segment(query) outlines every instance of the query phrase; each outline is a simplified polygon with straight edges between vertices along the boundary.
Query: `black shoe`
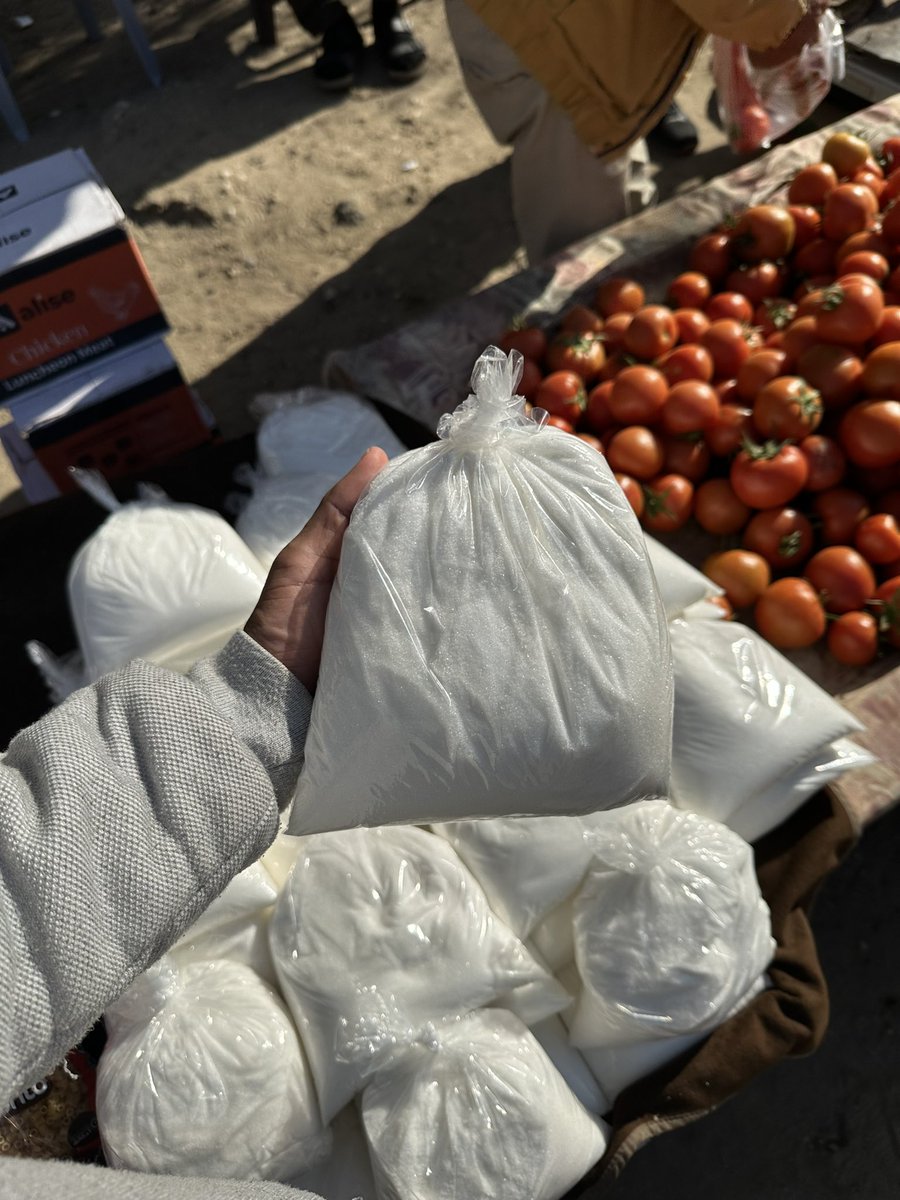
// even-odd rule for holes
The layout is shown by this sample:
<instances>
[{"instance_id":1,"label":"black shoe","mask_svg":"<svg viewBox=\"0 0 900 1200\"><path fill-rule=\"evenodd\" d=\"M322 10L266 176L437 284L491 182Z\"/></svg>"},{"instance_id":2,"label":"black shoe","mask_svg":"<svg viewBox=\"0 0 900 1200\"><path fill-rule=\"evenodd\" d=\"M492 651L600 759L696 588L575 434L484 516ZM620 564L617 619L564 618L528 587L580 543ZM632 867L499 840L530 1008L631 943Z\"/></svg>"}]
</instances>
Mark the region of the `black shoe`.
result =
<instances>
[{"instance_id":1,"label":"black shoe","mask_svg":"<svg viewBox=\"0 0 900 1200\"><path fill-rule=\"evenodd\" d=\"M350 90L363 66L364 43L356 26L349 14L325 32L320 54L313 66L313 76L318 86L327 91L338 92Z\"/></svg>"},{"instance_id":2,"label":"black shoe","mask_svg":"<svg viewBox=\"0 0 900 1200\"><path fill-rule=\"evenodd\" d=\"M373 20L376 47L390 79L397 83L409 83L421 76L427 63L427 54L423 45L415 37L409 24L399 11L396 5L385 5L381 12L374 5Z\"/></svg>"},{"instance_id":3,"label":"black shoe","mask_svg":"<svg viewBox=\"0 0 900 1200\"><path fill-rule=\"evenodd\" d=\"M655 128L654 133L672 152L682 156L688 156L696 150L699 138L697 128L676 103L672 103Z\"/></svg>"}]
</instances>

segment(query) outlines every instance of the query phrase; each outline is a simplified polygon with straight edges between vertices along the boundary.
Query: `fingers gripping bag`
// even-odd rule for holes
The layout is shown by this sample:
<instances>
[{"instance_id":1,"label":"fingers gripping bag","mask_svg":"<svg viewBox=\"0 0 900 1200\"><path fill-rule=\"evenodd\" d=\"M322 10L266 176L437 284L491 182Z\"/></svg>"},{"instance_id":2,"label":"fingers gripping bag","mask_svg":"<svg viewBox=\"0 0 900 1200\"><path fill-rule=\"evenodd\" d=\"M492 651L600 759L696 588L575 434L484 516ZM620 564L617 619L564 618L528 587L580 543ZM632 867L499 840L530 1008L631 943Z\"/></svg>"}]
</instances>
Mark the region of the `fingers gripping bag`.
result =
<instances>
[{"instance_id":1,"label":"fingers gripping bag","mask_svg":"<svg viewBox=\"0 0 900 1200\"><path fill-rule=\"evenodd\" d=\"M379 1026L385 1009L399 1012L402 1022L418 1028L431 1020L437 1024L478 1006L501 1001L530 1023L558 1012L570 1001L567 994L492 913L480 887L445 840L412 826L309 836L276 905L269 934L281 990L292 1011L309 1057L324 1121L329 1121L361 1088L363 1065L347 1059L346 1048L372 1025Z\"/></svg>"},{"instance_id":2,"label":"fingers gripping bag","mask_svg":"<svg viewBox=\"0 0 900 1200\"><path fill-rule=\"evenodd\" d=\"M491 347L476 363L469 399L439 423L440 441L395 459L374 479L351 514L328 612L320 673L291 822L291 833L390 823L429 823L476 817L583 813L617 806L668 789L671 749L672 681L666 622L637 520L602 456L580 440L524 415L524 401L514 394L523 359Z\"/></svg>"},{"instance_id":3,"label":"fingers gripping bag","mask_svg":"<svg viewBox=\"0 0 900 1200\"><path fill-rule=\"evenodd\" d=\"M248 968L225 960L181 966L165 957L136 980L106 1013L109 1038L97 1071L97 1114L104 1151L111 1166L146 1172L222 1178L286 1180L326 1159L331 1149L331 1135L322 1125L308 1068L291 1018L277 994Z\"/></svg>"},{"instance_id":4,"label":"fingers gripping bag","mask_svg":"<svg viewBox=\"0 0 900 1200\"><path fill-rule=\"evenodd\" d=\"M361 1111L381 1200L560 1200L603 1155L608 1129L579 1103L534 1037L514 1015L497 1010L481 1010L439 1031L428 1031L374 1076L362 1095Z\"/></svg>"},{"instance_id":5,"label":"fingers gripping bag","mask_svg":"<svg viewBox=\"0 0 900 1200\"><path fill-rule=\"evenodd\" d=\"M575 953L583 988L570 1028L573 1045L584 1049L709 1031L753 994L775 951L768 908L760 893L751 848L737 835L721 824L677 809L661 799L620 810L603 830L589 833L594 859L575 901Z\"/></svg>"}]
</instances>

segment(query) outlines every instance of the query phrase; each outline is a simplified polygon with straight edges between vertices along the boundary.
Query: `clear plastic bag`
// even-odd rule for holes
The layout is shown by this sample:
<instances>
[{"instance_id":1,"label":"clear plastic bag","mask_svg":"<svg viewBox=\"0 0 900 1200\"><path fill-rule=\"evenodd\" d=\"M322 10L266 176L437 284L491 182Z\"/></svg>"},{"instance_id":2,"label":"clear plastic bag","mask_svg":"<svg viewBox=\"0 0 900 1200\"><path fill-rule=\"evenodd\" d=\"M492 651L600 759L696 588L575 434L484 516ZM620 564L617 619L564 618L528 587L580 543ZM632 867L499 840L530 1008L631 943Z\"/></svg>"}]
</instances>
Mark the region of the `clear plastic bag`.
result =
<instances>
[{"instance_id":1,"label":"clear plastic bag","mask_svg":"<svg viewBox=\"0 0 900 1200\"><path fill-rule=\"evenodd\" d=\"M671 666L666 624L639 524L604 459L581 441L523 415L524 402L515 393L523 358L491 348L475 364L472 395L440 425L441 441L399 457L376 477L355 508L343 543L339 571L329 604L321 668L290 829L294 833L385 823L429 823L477 817L586 813L667 791L671 750Z\"/></svg>"},{"instance_id":2,"label":"clear plastic bag","mask_svg":"<svg viewBox=\"0 0 900 1200\"><path fill-rule=\"evenodd\" d=\"M361 1111L381 1200L498 1200L498 1196L526 1200L560 1200L604 1154L609 1129L581 1106L531 1033L511 1014L496 1009L474 1012L408 1049L388 1069L380 1070L362 1094Z\"/></svg>"},{"instance_id":3,"label":"clear plastic bag","mask_svg":"<svg viewBox=\"0 0 900 1200\"><path fill-rule=\"evenodd\" d=\"M796 57L776 67L762 68L751 65L746 46L718 37L712 38L712 63L719 114L731 147L738 154L769 148L773 141L793 129L810 115L826 96L831 86L842 79L845 71L844 41L840 23L831 11L826 10L819 15L819 30L816 42L807 44Z\"/></svg>"},{"instance_id":4,"label":"clear plastic bag","mask_svg":"<svg viewBox=\"0 0 900 1200\"><path fill-rule=\"evenodd\" d=\"M673 621L670 628L675 678L675 710L671 799L678 806L728 824L733 814L770 789L786 789L782 819L789 814L791 776L836 740L862 728L856 718L755 632L737 622L714 620ZM797 807L808 794L797 793Z\"/></svg>"},{"instance_id":5,"label":"clear plastic bag","mask_svg":"<svg viewBox=\"0 0 900 1200\"><path fill-rule=\"evenodd\" d=\"M570 998L491 911L480 887L445 840L413 827L353 831L309 837L278 901L271 923L271 945L279 980L306 1047L325 1121L331 1120L359 1089L371 1064L347 1052L372 1025L381 1026L385 1010L396 1011L402 1024L419 1028L430 1022L440 1023L474 1007L499 1000L531 1023L563 1009Z\"/></svg>"},{"instance_id":6,"label":"clear plastic bag","mask_svg":"<svg viewBox=\"0 0 900 1200\"><path fill-rule=\"evenodd\" d=\"M107 1012L108 1041L100 1062L97 1080L97 1118L109 1165L144 1172L223 1178L285 1180L325 1159L331 1148L331 1134L323 1127L306 1063L292 1020L274 991L246 967L226 961L199 963L181 967L166 957L135 981Z\"/></svg>"},{"instance_id":7,"label":"clear plastic bag","mask_svg":"<svg viewBox=\"0 0 900 1200\"><path fill-rule=\"evenodd\" d=\"M604 830L588 833L594 859L575 901L575 957L583 988L570 1026L573 1045L583 1049L705 1032L717 1025L751 994L775 953L768 908L761 896L750 846L725 826L676 809L662 799L622 809Z\"/></svg>"}]
</instances>

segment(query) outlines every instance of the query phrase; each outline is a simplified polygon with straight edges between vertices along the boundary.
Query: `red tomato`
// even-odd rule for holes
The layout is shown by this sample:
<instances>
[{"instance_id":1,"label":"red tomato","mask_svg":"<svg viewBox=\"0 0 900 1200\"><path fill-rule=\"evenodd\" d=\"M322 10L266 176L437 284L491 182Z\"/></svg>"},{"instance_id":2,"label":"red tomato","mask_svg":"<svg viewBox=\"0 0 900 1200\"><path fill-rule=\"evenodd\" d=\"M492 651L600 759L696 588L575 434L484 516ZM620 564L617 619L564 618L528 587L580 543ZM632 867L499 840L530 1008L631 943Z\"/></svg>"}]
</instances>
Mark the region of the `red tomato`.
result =
<instances>
[{"instance_id":1,"label":"red tomato","mask_svg":"<svg viewBox=\"0 0 900 1200\"><path fill-rule=\"evenodd\" d=\"M693 484L686 477L676 474L667 474L656 477L644 487L645 501L645 510L643 516L643 525L654 532L672 532L682 527L690 517L693 505Z\"/></svg>"},{"instance_id":2,"label":"red tomato","mask_svg":"<svg viewBox=\"0 0 900 1200\"><path fill-rule=\"evenodd\" d=\"M796 362L806 349L816 344L821 340L818 331L816 318L812 316L799 317L790 324L784 332L782 347L788 355L788 360Z\"/></svg>"},{"instance_id":3,"label":"red tomato","mask_svg":"<svg viewBox=\"0 0 900 1200\"><path fill-rule=\"evenodd\" d=\"M813 510L821 525L821 539L826 545L845 544L852 542L856 526L870 511L868 502L862 494L846 487L834 487L818 493L813 500Z\"/></svg>"},{"instance_id":4,"label":"red tomato","mask_svg":"<svg viewBox=\"0 0 900 1200\"><path fill-rule=\"evenodd\" d=\"M775 646L782 649L798 649L812 645L823 636L826 626L826 616L815 591L806 580L789 577L773 582L762 594L755 604L754 615L755 625L761 635Z\"/></svg>"},{"instance_id":5,"label":"red tomato","mask_svg":"<svg viewBox=\"0 0 900 1200\"><path fill-rule=\"evenodd\" d=\"M725 405L729 404L741 406L742 402L737 390L736 379L727 379L714 382L713 385L719 397L721 404Z\"/></svg>"},{"instance_id":6,"label":"red tomato","mask_svg":"<svg viewBox=\"0 0 900 1200\"><path fill-rule=\"evenodd\" d=\"M687 308L702 309L713 291L709 279L704 275L695 271L690 271L677 276L668 287L667 299L672 309Z\"/></svg>"},{"instance_id":7,"label":"red tomato","mask_svg":"<svg viewBox=\"0 0 900 1200\"><path fill-rule=\"evenodd\" d=\"M764 337L786 329L797 315L796 304L782 297L778 297L763 300L756 308L753 315L753 324L758 328Z\"/></svg>"},{"instance_id":8,"label":"red tomato","mask_svg":"<svg viewBox=\"0 0 900 1200\"><path fill-rule=\"evenodd\" d=\"M856 548L869 563L878 565L890 563L900 557L900 529L894 517L886 513L877 513L863 519L856 527L854 535L854 543Z\"/></svg>"},{"instance_id":9,"label":"red tomato","mask_svg":"<svg viewBox=\"0 0 900 1200\"><path fill-rule=\"evenodd\" d=\"M598 335L590 333L561 333L554 337L548 346L545 358L546 368L551 372L567 371L577 374L586 383L590 383L598 377L606 359L603 341Z\"/></svg>"},{"instance_id":10,"label":"red tomato","mask_svg":"<svg viewBox=\"0 0 900 1200\"><path fill-rule=\"evenodd\" d=\"M599 333L603 331L604 325L603 320L596 311L585 305L574 305L563 316L560 327L562 332L579 334L584 333Z\"/></svg>"},{"instance_id":11,"label":"red tomato","mask_svg":"<svg viewBox=\"0 0 900 1200\"><path fill-rule=\"evenodd\" d=\"M772 380L785 373L787 358L785 351L771 348L764 348L755 351L742 363L737 372L736 383L738 395L743 399L752 402L760 390Z\"/></svg>"},{"instance_id":12,"label":"red tomato","mask_svg":"<svg viewBox=\"0 0 900 1200\"><path fill-rule=\"evenodd\" d=\"M744 548L758 553L773 567L779 570L791 569L806 561L813 549L814 537L812 526L806 516L790 506L760 511L753 515L744 530L742 541Z\"/></svg>"},{"instance_id":13,"label":"red tomato","mask_svg":"<svg viewBox=\"0 0 900 1200\"><path fill-rule=\"evenodd\" d=\"M514 324L503 334L499 341L499 347L507 354L512 350L518 350L526 359L530 359L535 362L539 362L543 359L547 346L547 337L543 330L535 326L516 325Z\"/></svg>"},{"instance_id":14,"label":"red tomato","mask_svg":"<svg viewBox=\"0 0 900 1200\"><path fill-rule=\"evenodd\" d=\"M881 321L871 341L877 346L894 341L900 341L900 305L886 303Z\"/></svg>"},{"instance_id":15,"label":"red tomato","mask_svg":"<svg viewBox=\"0 0 900 1200\"><path fill-rule=\"evenodd\" d=\"M663 472L683 475L695 484L706 477L709 469L711 456L709 448L703 439L689 436L669 436L663 439L664 453Z\"/></svg>"},{"instance_id":16,"label":"red tomato","mask_svg":"<svg viewBox=\"0 0 900 1200\"><path fill-rule=\"evenodd\" d=\"M815 430L821 421L823 410L822 402L818 392L809 386L805 380L796 376L781 376L767 383L759 392L753 406L753 420L756 427L763 436L770 438L800 440Z\"/></svg>"},{"instance_id":17,"label":"red tomato","mask_svg":"<svg viewBox=\"0 0 900 1200\"><path fill-rule=\"evenodd\" d=\"M788 198L792 204L822 206L828 194L838 186L837 174L832 166L826 163L816 163L802 168L793 179L788 189Z\"/></svg>"},{"instance_id":18,"label":"red tomato","mask_svg":"<svg viewBox=\"0 0 900 1200\"><path fill-rule=\"evenodd\" d=\"M713 360L715 376L721 378L735 377L741 364L750 355L750 347L741 324L735 320L726 318L713 321L701 339L701 343L709 352Z\"/></svg>"},{"instance_id":19,"label":"red tomato","mask_svg":"<svg viewBox=\"0 0 900 1200\"><path fill-rule=\"evenodd\" d=\"M678 329L678 340L682 343L698 343L710 324L709 318L699 309L683 308L674 310L672 314Z\"/></svg>"},{"instance_id":20,"label":"red tomato","mask_svg":"<svg viewBox=\"0 0 900 1200\"><path fill-rule=\"evenodd\" d=\"M585 432L577 432L575 436L597 451L602 454L604 453L604 448L601 440L592 434Z\"/></svg>"},{"instance_id":21,"label":"red tomato","mask_svg":"<svg viewBox=\"0 0 900 1200\"><path fill-rule=\"evenodd\" d=\"M786 283L786 273L783 268L771 262L765 261L757 264L745 265L735 269L726 277L725 286L728 291L742 295L748 299L752 305L757 305L764 300L778 297ZM724 312L718 315L726 316L734 314Z\"/></svg>"},{"instance_id":22,"label":"red tomato","mask_svg":"<svg viewBox=\"0 0 900 1200\"><path fill-rule=\"evenodd\" d=\"M742 154L750 154L763 146L771 131L771 124L769 116L765 108L756 103L745 103L740 108L737 119L736 125L739 135L734 146L736 152Z\"/></svg>"},{"instance_id":23,"label":"red tomato","mask_svg":"<svg viewBox=\"0 0 900 1200\"><path fill-rule=\"evenodd\" d=\"M816 277L832 273L835 266L835 244L824 238L817 238L812 240L800 249L794 256L793 265L797 274L807 277Z\"/></svg>"},{"instance_id":24,"label":"red tomato","mask_svg":"<svg viewBox=\"0 0 900 1200\"><path fill-rule=\"evenodd\" d=\"M863 185L855 183L843 183L829 193L824 202L823 213L823 231L826 237L842 242L848 237L867 228L878 211L878 201L873 192Z\"/></svg>"},{"instance_id":25,"label":"red tomato","mask_svg":"<svg viewBox=\"0 0 900 1200\"><path fill-rule=\"evenodd\" d=\"M622 348L624 344L624 337L625 331L630 323L632 315L630 312L618 312L612 314L605 319L603 337L608 352L612 353Z\"/></svg>"},{"instance_id":26,"label":"red tomato","mask_svg":"<svg viewBox=\"0 0 900 1200\"><path fill-rule=\"evenodd\" d=\"M586 395L583 381L581 376L571 371L562 370L550 374L543 379L537 391L534 402L536 406L544 409L552 416L561 417L573 425L577 423L586 406Z\"/></svg>"},{"instance_id":27,"label":"red tomato","mask_svg":"<svg viewBox=\"0 0 900 1200\"><path fill-rule=\"evenodd\" d=\"M720 406L718 395L709 384L698 380L687 380L673 386L670 390L661 413L661 425L670 434L683 434L703 431L715 422Z\"/></svg>"},{"instance_id":28,"label":"red tomato","mask_svg":"<svg viewBox=\"0 0 900 1200\"><path fill-rule=\"evenodd\" d=\"M634 313L644 305L645 294L642 286L634 280L620 277L614 277L600 283L595 298L595 307L605 317L618 313Z\"/></svg>"},{"instance_id":29,"label":"red tomato","mask_svg":"<svg viewBox=\"0 0 900 1200\"><path fill-rule=\"evenodd\" d=\"M865 167L853 173L850 181L867 187L879 201L886 187L883 177L870 168Z\"/></svg>"},{"instance_id":30,"label":"red tomato","mask_svg":"<svg viewBox=\"0 0 900 1200\"><path fill-rule=\"evenodd\" d=\"M762 446L754 445L739 452L732 462L729 476L732 487L740 499L750 507L762 509L782 506L787 504L804 488L808 473L806 461L800 450L794 445L770 443Z\"/></svg>"},{"instance_id":31,"label":"red tomato","mask_svg":"<svg viewBox=\"0 0 900 1200\"><path fill-rule=\"evenodd\" d=\"M675 345L678 335L678 328L670 310L662 305L647 305L637 311L624 334L624 347L630 353L641 359L649 360L657 358Z\"/></svg>"},{"instance_id":32,"label":"red tomato","mask_svg":"<svg viewBox=\"0 0 900 1200\"><path fill-rule=\"evenodd\" d=\"M574 425L564 418L551 413L547 418L546 424L567 433L574 435L575 431Z\"/></svg>"},{"instance_id":33,"label":"red tomato","mask_svg":"<svg viewBox=\"0 0 900 1200\"><path fill-rule=\"evenodd\" d=\"M799 443L799 447L807 462L808 475L805 487L807 491L820 492L835 487L843 480L846 470L846 458L838 443L831 438L818 434L813 434L802 439Z\"/></svg>"},{"instance_id":34,"label":"red tomato","mask_svg":"<svg viewBox=\"0 0 900 1200\"><path fill-rule=\"evenodd\" d=\"M609 406L609 399L615 381L610 380L595 385L588 394L584 417L589 430L596 435L601 436L616 423Z\"/></svg>"},{"instance_id":35,"label":"red tomato","mask_svg":"<svg viewBox=\"0 0 900 1200\"><path fill-rule=\"evenodd\" d=\"M713 454L723 457L730 455L739 450L745 438L751 437L754 433L752 422L752 413L750 409L736 404L721 403L719 412L715 421L705 432L705 439Z\"/></svg>"},{"instance_id":36,"label":"red tomato","mask_svg":"<svg viewBox=\"0 0 900 1200\"><path fill-rule=\"evenodd\" d=\"M821 550L810 559L803 575L820 596L823 604L829 612L842 613L861 608L874 595L877 586L874 574L870 566L858 552L849 546L833 545Z\"/></svg>"},{"instance_id":37,"label":"red tomato","mask_svg":"<svg viewBox=\"0 0 900 1200\"><path fill-rule=\"evenodd\" d=\"M753 604L769 585L771 574L768 563L759 554L741 549L733 549L711 555L704 561L702 568L704 574L723 589L729 601L735 609L743 609Z\"/></svg>"},{"instance_id":38,"label":"red tomato","mask_svg":"<svg viewBox=\"0 0 900 1200\"><path fill-rule=\"evenodd\" d=\"M787 207L794 220L795 228L795 237L794 248L795 252L817 237L821 236L821 215L813 205L792 204Z\"/></svg>"},{"instance_id":39,"label":"red tomato","mask_svg":"<svg viewBox=\"0 0 900 1200\"><path fill-rule=\"evenodd\" d=\"M863 363L849 348L831 343L816 343L801 353L797 361L797 372L820 394L822 402L826 409L836 409L844 407L860 394L863 371Z\"/></svg>"},{"instance_id":40,"label":"red tomato","mask_svg":"<svg viewBox=\"0 0 900 1200\"><path fill-rule=\"evenodd\" d=\"M844 241L835 253L835 265L841 268L841 273L845 273L852 269L843 266L847 258L860 251L871 251L887 259L891 256L892 247L877 229L870 229L852 235Z\"/></svg>"},{"instance_id":41,"label":"red tomato","mask_svg":"<svg viewBox=\"0 0 900 1200\"><path fill-rule=\"evenodd\" d=\"M643 426L626 426L614 434L607 444L607 458L613 471L632 476L639 480L649 480L660 473L664 460L664 451L660 439L649 429Z\"/></svg>"},{"instance_id":42,"label":"red tomato","mask_svg":"<svg viewBox=\"0 0 900 1200\"><path fill-rule=\"evenodd\" d=\"M877 588L874 599L880 628L892 646L900 648L900 574L885 581Z\"/></svg>"},{"instance_id":43,"label":"red tomato","mask_svg":"<svg viewBox=\"0 0 900 1200\"><path fill-rule=\"evenodd\" d=\"M882 143L881 152L889 170L893 171L896 167L900 166L900 136L890 136Z\"/></svg>"},{"instance_id":44,"label":"red tomato","mask_svg":"<svg viewBox=\"0 0 900 1200\"><path fill-rule=\"evenodd\" d=\"M822 153L823 160L834 168L839 177L848 177L856 170L860 169L870 156L869 145L863 138L845 131L839 131L829 136L824 145Z\"/></svg>"},{"instance_id":45,"label":"red tomato","mask_svg":"<svg viewBox=\"0 0 900 1200\"><path fill-rule=\"evenodd\" d=\"M644 512L645 504L643 489L639 483L633 477L620 473L616 473L615 478L624 492L629 503L636 516L640 518Z\"/></svg>"},{"instance_id":46,"label":"red tomato","mask_svg":"<svg viewBox=\"0 0 900 1200\"><path fill-rule=\"evenodd\" d=\"M732 243L738 256L742 261L751 262L784 258L792 249L795 236L794 220L787 208L780 205L770 204L754 205L740 214L732 232Z\"/></svg>"},{"instance_id":47,"label":"red tomato","mask_svg":"<svg viewBox=\"0 0 900 1200\"><path fill-rule=\"evenodd\" d=\"M614 419L624 425L652 424L657 420L666 402L669 391L668 383L661 372L652 367L640 365L625 367L615 378L608 402L609 409Z\"/></svg>"},{"instance_id":48,"label":"red tomato","mask_svg":"<svg viewBox=\"0 0 900 1200\"><path fill-rule=\"evenodd\" d=\"M857 466L868 468L888 467L900 461L900 401L889 399L872 399L855 404L843 416L838 431L838 438L849 460Z\"/></svg>"},{"instance_id":49,"label":"red tomato","mask_svg":"<svg viewBox=\"0 0 900 1200\"><path fill-rule=\"evenodd\" d=\"M730 318L742 324L749 323L753 316L753 306L746 296L734 291L716 293L707 304L705 312L711 322L725 318Z\"/></svg>"},{"instance_id":50,"label":"red tomato","mask_svg":"<svg viewBox=\"0 0 900 1200\"><path fill-rule=\"evenodd\" d=\"M827 648L834 658L845 665L864 666L874 661L878 652L878 621L870 613L859 611L851 611L843 614L829 624L826 639Z\"/></svg>"},{"instance_id":51,"label":"red tomato","mask_svg":"<svg viewBox=\"0 0 900 1200\"><path fill-rule=\"evenodd\" d=\"M815 317L816 325L822 340L849 345L858 345L871 338L878 328L883 315L884 304L882 291L872 279L858 275L842 275L835 284L825 290L823 303Z\"/></svg>"},{"instance_id":52,"label":"red tomato","mask_svg":"<svg viewBox=\"0 0 900 1200\"><path fill-rule=\"evenodd\" d=\"M739 500L728 481L724 479L711 479L702 483L696 490L694 505L694 518L703 529L712 534L727 535L739 532L749 520L752 510Z\"/></svg>"},{"instance_id":53,"label":"red tomato","mask_svg":"<svg viewBox=\"0 0 900 1200\"><path fill-rule=\"evenodd\" d=\"M526 357L523 361L522 376L516 392L528 401L533 403L543 377L543 372L537 364Z\"/></svg>"},{"instance_id":54,"label":"red tomato","mask_svg":"<svg viewBox=\"0 0 900 1200\"><path fill-rule=\"evenodd\" d=\"M714 284L723 279L732 265L733 253L730 234L721 231L702 236L694 245L689 256L689 268L704 275Z\"/></svg>"},{"instance_id":55,"label":"red tomato","mask_svg":"<svg viewBox=\"0 0 900 1200\"><path fill-rule=\"evenodd\" d=\"M698 380L709 383L713 375L713 363L708 351L702 346L695 344L682 344L671 350L658 361L657 366L671 386L686 380Z\"/></svg>"},{"instance_id":56,"label":"red tomato","mask_svg":"<svg viewBox=\"0 0 900 1200\"><path fill-rule=\"evenodd\" d=\"M889 272L889 264L886 258L879 254L872 251L858 251L846 256L841 263L840 268L842 272L866 274L878 283L883 283Z\"/></svg>"},{"instance_id":57,"label":"red tomato","mask_svg":"<svg viewBox=\"0 0 900 1200\"><path fill-rule=\"evenodd\" d=\"M867 358L861 374L861 389L870 397L900 399L900 341L881 344L873 349Z\"/></svg>"}]
</instances>

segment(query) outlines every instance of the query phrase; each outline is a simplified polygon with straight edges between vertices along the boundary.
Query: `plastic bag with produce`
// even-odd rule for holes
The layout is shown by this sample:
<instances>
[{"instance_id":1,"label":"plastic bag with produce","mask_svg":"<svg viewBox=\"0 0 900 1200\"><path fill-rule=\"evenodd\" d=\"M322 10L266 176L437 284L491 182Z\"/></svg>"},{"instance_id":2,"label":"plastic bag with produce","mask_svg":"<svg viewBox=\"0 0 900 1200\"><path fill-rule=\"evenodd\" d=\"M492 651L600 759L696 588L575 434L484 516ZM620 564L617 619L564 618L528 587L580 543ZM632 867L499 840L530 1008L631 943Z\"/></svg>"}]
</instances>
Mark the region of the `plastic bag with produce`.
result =
<instances>
[{"instance_id":1,"label":"plastic bag with produce","mask_svg":"<svg viewBox=\"0 0 900 1200\"><path fill-rule=\"evenodd\" d=\"M473 394L439 425L440 441L395 459L377 476L353 511L328 612L321 668L290 831L303 833L368 824L437 822L475 817L586 813L667 792L670 766L672 682L666 622L639 524L604 458L580 440L524 415L524 402L515 393L523 359L492 347L479 359L473 374Z\"/></svg>"}]
</instances>

